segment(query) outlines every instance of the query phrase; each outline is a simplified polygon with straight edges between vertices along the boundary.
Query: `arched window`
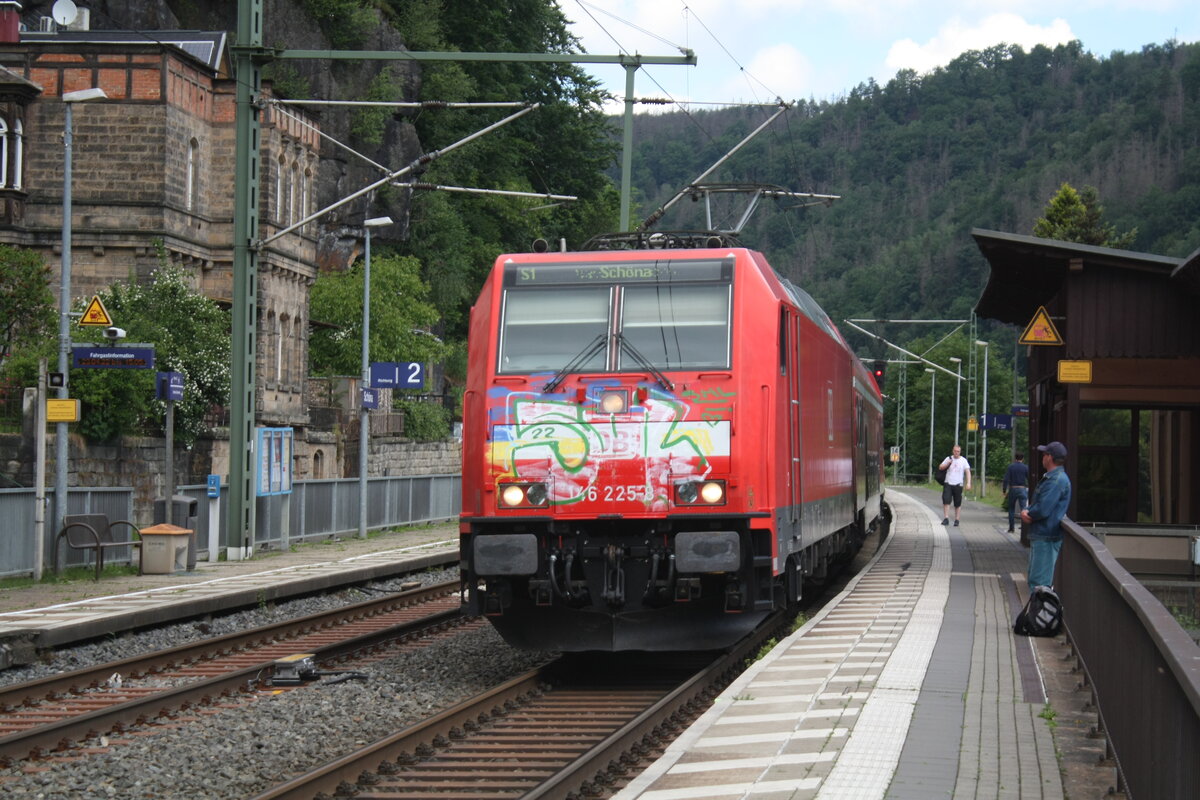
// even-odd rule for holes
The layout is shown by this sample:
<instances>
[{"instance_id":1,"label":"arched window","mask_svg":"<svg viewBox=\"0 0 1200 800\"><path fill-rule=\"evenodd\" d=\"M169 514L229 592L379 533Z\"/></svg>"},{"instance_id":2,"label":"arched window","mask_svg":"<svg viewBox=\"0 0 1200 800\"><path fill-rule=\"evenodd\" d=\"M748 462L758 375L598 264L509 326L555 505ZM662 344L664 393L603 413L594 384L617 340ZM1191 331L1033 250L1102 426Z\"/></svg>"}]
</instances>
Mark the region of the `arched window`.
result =
<instances>
[{"instance_id":1,"label":"arched window","mask_svg":"<svg viewBox=\"0 0 1200 800\"><path fill-rule=\"evenodd\" d=\"M293 322L293 371L291 383L297 388L302 387L307 373L307 355L304 341L302 337L304 329L301 318L297 316Z\"/></svg>"},{"instance_id":2,"label":"arched window","mask_svg":"<svg viewBox=\"0 0 1200 800\"><path fill-rule=\"evenodd\" d=\"M291 171L289 183L289 213L287 221L290 226L292 224L302 217L302 211L300 214L299 197L303 193L300 184L300 174L298 162L294 161L291 166Z\"/></svg>"},{"instance_id":3,"label":"arched window","mask_svg":"<svg viewBox=\"0 0 1200 800\"><path fill-rule=\"evenodd\" d=\"M281 155L278 161L278 166L275 185L275 203L276 219L282 220L286 217L284 176L286 172L285 160Z\"/></svg>"},{"instance_id":4,"label":"arched window","mask_svg":"<svg viewBox=\"0 0 1200 800\"><path fill-rule=\"evenodd\" d=\"M0 187L7 187L9 184L9 130L7 122L3 117L0 117Z\"/></svg>"},{"instance_id":5,"label":"arched window","mask_svg":"<svg viewBox=\"0 0 1200 800\"><path fill-rule=\"evenodd\" d=\"M23 124L22 120L16 119L14 129L14 155L12 169L12 184L14 189L21 189L23 186Z\"/></svg>"},{"instance_id":6,"label":"arched window","mask_svg":"<svg viewBox=\"0 0 1200 800\"><path fill-rule=\"evenodd\" d=\"M199 147L198 142L194 137L189 143L187 155L186 178L186 210L193 211L198 204L198 173Z\"/></svg>"},{"instance_id":7,"label":"arched window","mask_svg":"<svg viewBox=\"0 0 1200 800\"><path fill-rule=\"evenodd\" d=\"M311 214L311 195L312 173L311 166L305 170L302 182L301 213L300 218L303 218Z\"/></svg>"},{"instance_id":8,"label":"arched window","mask_svg":"<svg viewBox=\"0 0 1200 800\"><path fill-rule=\"evenodd\" d=\"M313 473L312 477L315 479L324 479L325 465L324 463L325 459L324 452L321 450L316 450L313 454Z\"/></svg>"},{"instance_id":9,"label":"arched window","mask_svg":"<svg viewBox=\"0 0 1200 800\"><path fill-rule=\"evenodd\" d=\"M273 332L276 344L275 351L274 378L277 384L284 380L283 366L285 362L284 355L284 351L287 345L285 335L288 325L288 319L286 315L281 315L278 319L278 326Z\"/></svg>"}]
</instances>

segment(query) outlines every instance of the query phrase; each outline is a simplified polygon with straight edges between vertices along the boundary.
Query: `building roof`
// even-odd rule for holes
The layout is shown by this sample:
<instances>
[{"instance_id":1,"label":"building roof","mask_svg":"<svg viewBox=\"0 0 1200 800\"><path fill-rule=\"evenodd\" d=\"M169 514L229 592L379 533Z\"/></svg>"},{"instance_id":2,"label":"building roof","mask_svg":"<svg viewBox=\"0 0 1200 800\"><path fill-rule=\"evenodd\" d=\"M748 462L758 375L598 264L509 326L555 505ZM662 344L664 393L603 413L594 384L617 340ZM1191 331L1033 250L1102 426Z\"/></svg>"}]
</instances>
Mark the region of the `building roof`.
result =
<instances>
[{"instance_id":1,"label":"building roof","mask_svg":"<svg viewBox=\"0 0 1200 800\"><path fill-rule=\"evenodd\" d=\"M175 47L208 66L214 74L223 72L223 62L226 56L227 33L222 31L121 31L99 30L76 31L64 29L54 32L21 31L20 42L27 44L65 44L69 43L139 45L167 45Z\"/></svg>"},{"instance_id":2,"label":"building roof","mask_svg":"<svg viewBox=\"0 0 1200 800\"><path fill-rule=\"evenodd\" d=\"M1024 325L1058 293L1073 263L1106 266L1121 269L1158 272L1171 279L1178 279L1183 290L1200 293L1200 250L1186 260L1137 252L973 228L971 234L992 268L988 282L975 308L977 315L1011 324Z\"/></svg>"}]
</instances>

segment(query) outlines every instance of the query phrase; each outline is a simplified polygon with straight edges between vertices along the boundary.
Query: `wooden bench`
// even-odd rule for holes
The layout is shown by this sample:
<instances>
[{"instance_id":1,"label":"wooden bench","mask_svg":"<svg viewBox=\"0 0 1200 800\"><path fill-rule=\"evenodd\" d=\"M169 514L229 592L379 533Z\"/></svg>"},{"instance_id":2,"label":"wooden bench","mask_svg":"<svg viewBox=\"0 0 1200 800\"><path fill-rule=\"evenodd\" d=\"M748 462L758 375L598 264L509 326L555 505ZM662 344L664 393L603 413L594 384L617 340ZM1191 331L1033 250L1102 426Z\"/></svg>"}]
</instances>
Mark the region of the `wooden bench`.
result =
<instances>
[{"instance_id":1,"label":"wooden bench","mask_svg":"<svg viewBox=\"0 0 1200 800\"><path fill-rule=\"evenodd\" d=\"M135 546L141 532L131 521L123 520L110 522L105 514L66 515L64 527L57 534L54 550L54 572L58 575L60 543L65 536L68 547L78 550L96 550L95 580L99 580L102 574L105 550L110 548ZM132 531L131 541L120 542L113 539L112 529L118 526L128 526Z\"/></svg>"}]
</instances>

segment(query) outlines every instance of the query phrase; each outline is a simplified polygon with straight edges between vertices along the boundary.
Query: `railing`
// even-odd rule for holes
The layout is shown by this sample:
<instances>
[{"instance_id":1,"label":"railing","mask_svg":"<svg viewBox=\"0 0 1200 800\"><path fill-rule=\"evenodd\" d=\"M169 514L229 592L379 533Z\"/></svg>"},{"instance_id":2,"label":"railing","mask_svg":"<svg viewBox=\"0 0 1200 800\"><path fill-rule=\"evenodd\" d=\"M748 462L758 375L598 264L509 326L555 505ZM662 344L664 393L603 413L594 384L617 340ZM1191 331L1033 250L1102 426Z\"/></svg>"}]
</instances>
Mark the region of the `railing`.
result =
<instances>
[{"instance_id":1,"label":"railing","mask_svg":"<svg viewBox=\"0 0 1200 800\"><path fill-rule=\"evenodd\" d=\"M0 535L0 578L32 574L34 568L36 495L34 489L0 489L0 518L4 535ZM133 491L127 488L90 488L72 487L69 494L69 514L103 513L112 521L132 519ZM43 567L48 572L53 564L54 549L59 528L50 517L54 512L54 491L47 488L43 546ZM60 565L71 566L90 563L91 552L74 550L63 545L60 552ZM104 556L107 563L131 563L132 548L114 548ZM115 531L116 538L123 541L130 538L130 530L123 525Z\"/></svg>"},{"instance_id":2,"label":"railing","mask_svg":"<svg viewBox=\"0 0 1200 800\"><path fill-rule=\"evenodd\" d=\"M291 495L257 497L254 548L284 549L299 542L356 534L358 529L359 483L358 478L296 481ZM461 475L425 475L369 478L366 529L371 530L455 519L461 510ZM206 548L210 503L203 485L178 487L177 493L198 499L195 526L199 549ZM222 485L218 522L219 542L226 542L227 516L223 510L228 488Z\"/></svg>"},{"instance_id":3,"label":"railing","mask_svg":"<svg viewBox=\"0 0 1200 800\"><path fill-rule=\"evenodd\" d=\"M1065 626L1097 700L1100 720L1127 796L1133 800L1165 798L1200 797L1200 663L1200 648L1147 588L1137 581L1097 538L1076 523L1064 519L1064 537L1056 586L1063 601Z\"/></svg>"},{"instance_id":4,"label":"railing","mask_svg":"<svg viewBox=\"0 0 1200 800\"><path fill-rule=\"evenodd\" d=\"M296 543L358 533L359 480L349 479L295 481L292 494L257 497L254 549L284 549ZM461 509L461 479L460 475L385 476L368 480L367 529L372 530L455 519ZM0 536L0 577L30 575L33 571L35 499L34 489L0 489L0 513L4 534ZM133 518L133 492L129 488L107 489L72 487L70 493L70 513L104 513L112 520ZM205 485L179 486L176 494L196 498L196 518L188 524L196 531L198 550L207 549L209 516L216 507L219 542L225 543L227 487L221 487L219 504L210 504ZM53 511L53 491L48 491L43 562L47 571L53 563L53 550L58 529L49 516ZM63 547L62 563L68 566L89 563L90 554ZM105 557L106 563L132 563L132 548L117 548ZM128 529L122 528L116 534L125 536Z\"/></svg>"}]
</instances>

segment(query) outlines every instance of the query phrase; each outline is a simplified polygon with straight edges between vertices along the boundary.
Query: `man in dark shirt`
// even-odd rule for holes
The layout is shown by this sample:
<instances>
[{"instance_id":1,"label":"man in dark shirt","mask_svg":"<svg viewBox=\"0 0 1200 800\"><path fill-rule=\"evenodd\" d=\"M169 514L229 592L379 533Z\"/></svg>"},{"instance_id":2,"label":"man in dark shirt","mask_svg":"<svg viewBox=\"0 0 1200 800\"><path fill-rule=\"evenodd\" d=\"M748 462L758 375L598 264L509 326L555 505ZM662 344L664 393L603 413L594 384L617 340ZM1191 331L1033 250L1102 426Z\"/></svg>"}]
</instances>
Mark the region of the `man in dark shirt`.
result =
<instances>
[{"instance_id":1,"label":"man in dark shirt","mask_svg":"<svg viewBox=\"0 0 1200 800\"><path fill-rule=\"evenodd\" d=\"M1002 491L1007 495L1008 511L1008 532L1014 532L1015 519L1028 506L1029 467L1023 462L1023 454L1018 452L1014 456L1014 461L1007 467L1002 484Z\"/></svg>"}]
</instances>

